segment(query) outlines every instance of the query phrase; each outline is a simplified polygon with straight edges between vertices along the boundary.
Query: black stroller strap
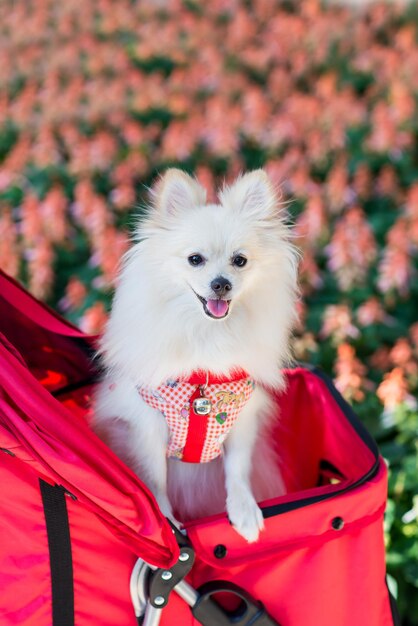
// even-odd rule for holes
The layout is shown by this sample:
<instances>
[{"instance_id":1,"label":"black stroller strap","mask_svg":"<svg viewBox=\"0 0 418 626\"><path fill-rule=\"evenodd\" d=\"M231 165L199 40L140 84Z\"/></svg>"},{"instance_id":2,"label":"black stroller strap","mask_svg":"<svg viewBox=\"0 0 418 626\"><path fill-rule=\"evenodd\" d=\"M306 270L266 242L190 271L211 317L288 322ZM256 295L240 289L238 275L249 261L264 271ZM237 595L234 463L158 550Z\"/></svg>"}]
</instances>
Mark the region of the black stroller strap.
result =
<instances>
[{"instance_id":1,"label":"black stroller strap","mask_svg":"<svg viewBox=\"0 0 418 626\"><path fill-rule=\"evenodd\" d=\"M45 517L49 551L52 594L52 626L74 626L74 601L73 568L69 524L65 490L59 486L52 486L40 479L40 488Z\"/></svg>"}]
</instances>

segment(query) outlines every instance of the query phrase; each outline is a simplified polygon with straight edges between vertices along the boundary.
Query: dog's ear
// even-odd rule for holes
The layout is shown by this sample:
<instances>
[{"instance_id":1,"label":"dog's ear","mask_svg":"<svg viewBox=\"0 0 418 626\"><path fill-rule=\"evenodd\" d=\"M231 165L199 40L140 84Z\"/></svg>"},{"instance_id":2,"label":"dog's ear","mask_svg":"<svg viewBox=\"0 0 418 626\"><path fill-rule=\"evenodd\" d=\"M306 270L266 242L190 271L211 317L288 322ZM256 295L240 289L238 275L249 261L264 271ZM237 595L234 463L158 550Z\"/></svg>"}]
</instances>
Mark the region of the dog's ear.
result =
<instances>
[{"instance_id":1,"label":"dog's ear","mask_svg":"<svg viewBox=\"0 0 418 626\"><path fill-rule=\"evenodd\" d=\"M254 218L263 219L263 220L278 216L278 200L276 192L272 183L267 174L264 170L260 169L248 173L238 178L232 185L224 187L220 194L220 198L221 204L235 211L239 211L250 215Z\"/></svg>"},{"instance_id":2,"label":"dog's ear","mask_svg":"<svg viewBox=\"0 0 418 626\"><path fill-rule=\"evenodd\" d=\"M173 168L167 170L162 176L152 190L152 195L155 209L165 215L174 215L179 212L205 204L206 200L206 191L196 180L181 170Z\"/></svg>"}]
</instances>

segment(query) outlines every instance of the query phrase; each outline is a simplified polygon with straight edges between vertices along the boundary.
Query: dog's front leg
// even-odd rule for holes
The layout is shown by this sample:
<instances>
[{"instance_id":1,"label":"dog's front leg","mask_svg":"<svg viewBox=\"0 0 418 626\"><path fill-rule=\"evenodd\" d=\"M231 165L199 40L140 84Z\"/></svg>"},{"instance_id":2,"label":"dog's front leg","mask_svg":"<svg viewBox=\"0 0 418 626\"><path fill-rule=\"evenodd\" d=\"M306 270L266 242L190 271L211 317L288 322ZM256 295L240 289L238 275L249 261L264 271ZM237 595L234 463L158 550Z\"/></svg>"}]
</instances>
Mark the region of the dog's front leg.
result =
<instances>
[{"instance_id":1,"label":"dog's front leg","mask_svg":"<svg viewBox=\"0 0 418 626\"><path fill-rule=\"evenodd\" d=\"M252 461L252 455L259 427L268 401L266 397L266 392L261 389L256 388L251 398L242 410L224 445L225 451L224 463L227 498L226 505L228 516L235 529L249 542L253 542L257 540L260 532L264 527L262 512L258 506L251 489L250 480Z\"/></svg>"},{"instance_id":2,"label":"dog's front leg","mask_svg":"<svg viewBox=\"0 0 418 626\"><path fill-rule=\"evenodd\" d=\"M136 446L136 453L133 457L132 468L153 493L164 516L168 518L176 525L180 525L173 515L172 507L167 494L167 462L168 428L164 417L159 411L149 407L141 400L142 408L137 420L131 424L132 445Z\"/></svg>"},{"instance_id":3,"label":"dog's front leg","mask_svg":"<svg viewBox=\"0 0 418 626\"><path fill-rule=\"evenodd\" d=\"M166 454L168 439L168 427L163 415L155 409L148 406L139 395L135 387L128 381L124 380L114 381L106 380L102 384L96 395L96 410L92 426L100 438L104 440L123 461L131 468L153 493L163 514L177 524L167 494L167 461Z\"/></svg>"}]
</instances>

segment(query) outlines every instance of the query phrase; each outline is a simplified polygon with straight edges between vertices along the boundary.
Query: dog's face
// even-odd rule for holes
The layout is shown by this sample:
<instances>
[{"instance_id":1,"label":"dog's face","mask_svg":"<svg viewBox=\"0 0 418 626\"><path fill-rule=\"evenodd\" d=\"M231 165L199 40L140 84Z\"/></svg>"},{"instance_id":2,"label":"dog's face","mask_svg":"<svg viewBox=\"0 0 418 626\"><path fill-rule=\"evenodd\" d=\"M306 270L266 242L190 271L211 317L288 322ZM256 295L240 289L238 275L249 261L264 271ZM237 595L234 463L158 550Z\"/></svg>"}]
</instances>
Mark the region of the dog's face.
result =
<instances>
[{"instance_id":1,"label":"dog's face","mask_svg":"<svg viewBox=\"0 0 418 626\"><path fill-rule=\"evenodd\" d=\"M233 316L236 308L253 304L261 292L268 293L273 273L277 274L279 264L294 258L280 212L274 190L266 174L261 170L250 173L240 178L231 186L223 189L219 196L220 204L205 205L205 192L195 180L179 170L168 170L153 191L154 206L147 221L140 230L140 237L146 239L154 258L153 265L156 271L155 281L161 279L161 288L167 296L178 301L180 311L203 316L209 320L221 321Z\"/></svg>"}]
</instances>

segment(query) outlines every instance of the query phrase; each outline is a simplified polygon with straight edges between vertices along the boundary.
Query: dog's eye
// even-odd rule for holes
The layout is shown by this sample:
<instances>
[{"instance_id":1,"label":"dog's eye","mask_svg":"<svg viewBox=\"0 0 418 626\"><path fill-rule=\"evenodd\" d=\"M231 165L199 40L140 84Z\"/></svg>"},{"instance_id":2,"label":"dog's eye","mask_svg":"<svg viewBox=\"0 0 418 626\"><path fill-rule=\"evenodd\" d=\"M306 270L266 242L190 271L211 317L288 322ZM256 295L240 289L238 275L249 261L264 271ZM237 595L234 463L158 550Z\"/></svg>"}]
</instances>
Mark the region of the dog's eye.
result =
<instances>
[{"instance_id":1,"label":"dog's eye","mask_svg":"<svg viewBox=\"0 0 418 626\"><path fill-rule=\"evenodd\" d=\"M247 258L241 255L236 255L232 260L232 264L238 267L243 267L245 266L247 262Z\"/></svg>"},{"instance_id":2,"label":"dog's eye","mask_svg":"<svg viewBox=\"0 0 418 626\"><path fill-rule=\"evenodd\" d=\"M197 254L193 254L188 257L188 262L193 266L198 266L204 263L204 259L201 255Z\"/></svg>"}]
</instances>

